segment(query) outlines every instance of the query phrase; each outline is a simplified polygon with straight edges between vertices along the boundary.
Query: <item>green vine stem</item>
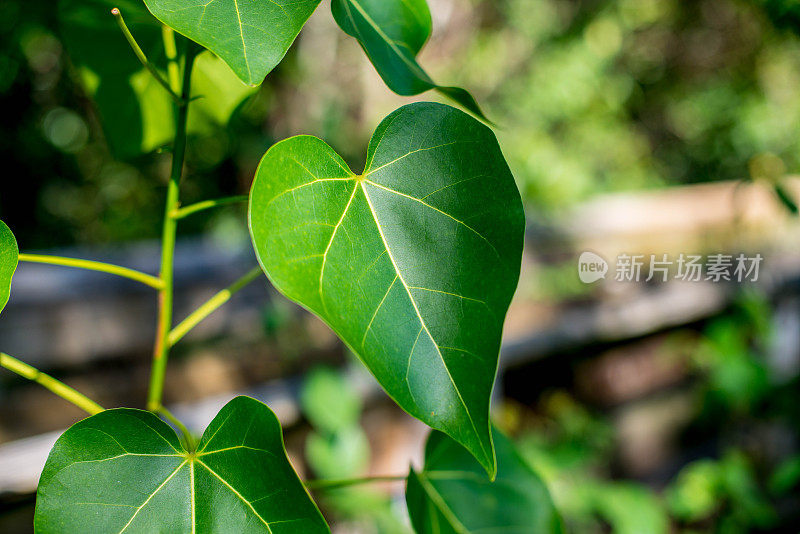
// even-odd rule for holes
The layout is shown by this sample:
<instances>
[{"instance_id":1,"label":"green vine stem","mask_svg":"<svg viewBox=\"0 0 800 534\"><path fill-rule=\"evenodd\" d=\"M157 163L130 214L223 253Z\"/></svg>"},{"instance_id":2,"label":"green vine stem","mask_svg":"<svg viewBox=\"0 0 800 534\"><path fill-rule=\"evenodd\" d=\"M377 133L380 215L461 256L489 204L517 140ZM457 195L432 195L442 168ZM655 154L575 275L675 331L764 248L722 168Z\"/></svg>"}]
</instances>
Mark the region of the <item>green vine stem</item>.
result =
<instances>
[{"instance_id":1,"label":"green vine stem","mask_svg":"<svg viewBox=\"0 0 800 534\"><path fill-rule=\"evenodd\" d=\"M240 195L238 196L234 196L204 201L186 206L173 211L173 218L178 219L182 219L199 212L221 206L247 202L249 198L247 195Z\"/></svg>"},{"instance_id":2,"label":"green vine stem","mask_svg":"<svg viewBox=\"0 0 800 534\"><path fill-rule=\"evenodd\" d=\"M162 235L162 255L160 277L164 284L159 293L159 306L157 330L148 400L148 409L157 412L161 406L169 348L168 337L172 325L174 292L174 261L177 221L172 215L174 210L179 207L179 192L185 157L187 140L187 123L189 102L191 93L191 74L197 50L194 44L190 42L185 57L181 94L182 100L177 109L176 132L172 155L172 163L168 187Z\"/></svg>"},{"instance_id":3,"label":"green vine stem","mask_svg":"<svg viewBox=\"0 0 800 534\"><path fill-rule=\"evenodd\" d=\"M395 476L379 476L348 479L334 480L313 480L305 482L306 487L311 490L320 491L325 491L360 485L384 482L395 482L406 481L407 475L397 475Z\"/></svg>"},{"instance_id":4,"label":"green vine stem","mask_svg":"<svg viewBox=\"0 0 800 534\"><path fill-rule=\"evenodd\" d=\"M28 254L19 254L18 259L23 262L53 265L71 267L94 271L102 272L122 277L142 283L156 289L160 290L164 287L164 283L160 278L144 273L123 267L100 262L56 256Z\"/></svg>"},{"instance_id":5,"label":"green vine stem","mask_svg":"<svg viewBox=\"0 0 800 534\"><path fill-rule=\"evenodd\" d=\"M137 58L146 69L154 78L168 93L177 104L181 104L183 101L179 95L173 90L167 82L150 62L127 26L119 9L115 7L110 12L115 18L122 32Z\"/></svg>"},{"instance_id":6,"label":"green vine stem","mask_svg":"<svg viewBox=\"0 0 800 534\"><path fill-rule=\"evenodd\" d=\"M256 267L227 288L221 291L214 296L192 313L171 331L168 336L168 345L171 347L178 343L187 333L228 301L237 292L259 277L262 273L261 267Z\"/></svg>"},{"instance_id":7,"label":"green vine stem","mask_svg":"<svg viewBox=\"0 0 800 534\"><path fill-rule=\"evenodd\" d=\"M196 451L197 443L196 438L182 422L168 410L162 406L158 408L157 413L162 416L178 428L181 432L183 436L184 445L189 452L191 453Z\"/></svg>"},{"instance_id":8,"label":"green vine stem","mask_svg":"<svg viewBox=\"0 0 800 534\"><path fill-rule=\"evenodd\" d=\"M0 366L25 378L35 382L67 401L82 409L92 415L102 412L105 409L97 403L70 387L56 379L17 359L4 353L0 353Z\"/></svg>"},{"instance_id":9,"label":"green vine stem","mask_svg":"<svg viewBox=\"0 0 800 534\"><path fill-rule=\"evenodd\" d=\"M167 66L169 79L172 90L176 94L181 91L181 84L180 71L178 63L178 54L174 31L166 25L162 25L162 40L168 64ZM187 94L186 98L182 99L182 103L187 103L191 100ZM188 45L193 47L193 44Z\"/></svg>"}]
</instances>

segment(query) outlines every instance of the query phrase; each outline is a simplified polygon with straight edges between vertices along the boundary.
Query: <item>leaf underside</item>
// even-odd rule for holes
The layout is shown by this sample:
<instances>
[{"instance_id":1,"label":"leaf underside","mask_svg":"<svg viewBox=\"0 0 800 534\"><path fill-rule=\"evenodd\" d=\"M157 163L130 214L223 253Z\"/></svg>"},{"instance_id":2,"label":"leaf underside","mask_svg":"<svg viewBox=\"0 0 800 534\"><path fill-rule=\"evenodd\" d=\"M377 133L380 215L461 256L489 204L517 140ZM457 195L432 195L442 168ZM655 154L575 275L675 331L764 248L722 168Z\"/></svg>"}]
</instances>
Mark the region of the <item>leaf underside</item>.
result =
<instances>
[{"instance_id":1,"label":"leaf underside","mask_svg":"<svg viewBox=\"0 0 800 534\"><path fill-rule=\"evenodd\" d=\"M426 0L332 0L332 13L339 26L349 35L356 38L380 76L391 90L403 96L413 96L433 89L456 102L483 120L489 122L474 97L467 90L457 87L441 86L435 83L418 63L417 56L431 35L432 29L431 15Z\"/></svg>"},{"instance_id":2,"label":"leaf underside","mask_svg":"<svg viewBox=\"0 0 800 534\"><path fill-rule=\"evenodd\" d=\"M145 0L148 9L163 23L212 51L224 60L242 81L250 85L259 85L266 76L282 59L306 22L321 0Z\"/></svg>"},{"instance_id":3,"label":"leaf underside","mask_svg":"<svg viewBox=\"0 0 800 534\"><path fill-rule=\"evenodd\" d=\"M12 281L13 276L18 264L18 246L15 238L12 232L4 222L0 221L0 311L1 313L9 299Z\"/></svg>"},{"instance_id":4,"label":"leaf underside","mask_svg":"<svg viewBox=\"0 0 800 534\"><path fill-rule=\"evenodd\" d=\"M254 399L239 396L227 404L210 424L194 454L187 453L170 427L151 413L132 409L108 410L77 423L60 437L50 454L40 481L34 522L36 533L141 533L164 532L187 533L265 533L269 534L330 533L327 525L288 461L278 420L269 408Z\"/></svg>"},{"instance_id":5,"label":"leaf underside","mask_svg":"<svg viewBox=\"0 0 800 534\"><path fill-rule=\"evenodd\" d=\"M92 98L103 126L106 139L115 156L126 159L150 152L171 142L175 134L173 104L170 96L140 64L109 12L114 6L120 9L131 31L152 64L162 72L166 67L160 23L144 7L141 2L129 0L60 0L58 13L61 32L68 52L88 93ZM188 130L191 134L208 135L227 123L236 108L256 90L242 83L224 62L211 54L202 54L196 60L192 78L193 96L198 97L190 106Z\"/></svg>"},{"instance_id":6,"label":"leaf underside","mask_svg":"<svg viewBox=\"0 0 800 534\"><path fill-rule=\"evenodd\" d=\"M519 277L524 228L524 218L520 196L493 133L479 121L449 106L418 102L398 110L381 122L369 145L365 172L357 177L326 143L309 135L288 139L270 148L259 166L251 193L249 216L254 248L267 275L280 291L321 317L363 361L391 397L409 414L455 438L472 452L491 475L495 467L488 414L504 319Z\"/></svg>"},{"instance_id":7,"label":"leaf underside","mask_svg":"<svg viewBox=\"0 0 800 534\"><path fill-rule=\"evenodd\" d=\"M509 534L557 534L564 531L545 484L517 454L510 440L496 429L493 433L498 465L497 479L490 483L483 475L481 466L450 438L439 432L430 434L426 449L424 470L418 473L412 469L408 477L406 496L411 521L417 534L466 534L487 532Z\"/></svg>"}]
</instances>

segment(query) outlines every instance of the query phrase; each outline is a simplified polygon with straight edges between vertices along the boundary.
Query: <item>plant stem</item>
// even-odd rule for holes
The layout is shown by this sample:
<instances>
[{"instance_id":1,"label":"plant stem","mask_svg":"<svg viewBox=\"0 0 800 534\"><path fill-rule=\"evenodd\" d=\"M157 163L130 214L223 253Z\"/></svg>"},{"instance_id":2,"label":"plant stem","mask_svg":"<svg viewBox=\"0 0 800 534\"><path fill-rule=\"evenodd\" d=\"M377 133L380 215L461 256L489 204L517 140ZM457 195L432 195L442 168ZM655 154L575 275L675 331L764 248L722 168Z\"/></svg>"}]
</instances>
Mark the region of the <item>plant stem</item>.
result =
<instances>
[{"instance_id":1,"label":"plant stem","mask_svg":"<svg viewBox=\"0 0 800 534\"><path fill-rule=\"evenodd\" d=\"M182 87L182 102L177 106L176 132L172 155L172 163L168 187L162 235L162 255L160 277L164 284L159 293L159 308L157 330L148 399L148 409L157 412L161 405L169 348L167 337L172 326L174 290L174 258L177 224L177 220L172 217L172 212L179 207L179 191L187 144L187 124L191 75L196 50L193 44L189 42L185 60Z\"/></svg>"},{"instance_id":2,"label":"plant stem","mask_svg":"<svg viewBox=\"0 0 800 534\"><path fill-rule=\"evenodd\" d=\"M28 254L19 254L19 261L34 263L64 266L78 268L106 273L130 279L144 284L156 289L162 289L164 285L163 281L159 278L154 276L127 268L100 262L56 256Z\"/></svg>"},{"instance_id":3,"label":"plant stem","mask_svg":"<svg viewBox=\"0 0 800 534\"><path fill-rule=\"evenodd\" d=\"M84 395L56 379L46 374L23 362L4 353L0 353L0 366L21 376L32 381L36 382L55 394L87 412L92 415L102 412L104 408Z\"/></svg>"},{"instance_id":4,"label":"plant stem","mask_svg":"<svg viewBox=\"0 0 800 534\"><path fill-rule=\"evenodd\" d=\"M312 480L305 483L306 487L312 490L330 490L373 483L386 482L396 482L405 481L408 476L402 475L395 476L379 476L348 479L336 480Z\"/></svg>"},{"instance_id":5,"label":"plant stem","mask_svg":"<svg viewBox=\"0 0 800 534\"><path fill-rule=\"evenodd\" d=\"M171 86L167 82L149 61L127 26L119 9L115 7L110 11L117 21L122 32L137 58L145 68L154 78L168 93L177 104L181 104L181 98Z\"/></svg>"},{"instance_id":6,"label":"plant stem","mask_svg":"<svg viewBox=\"0 0 800 534\"><path fill-rule=\"evenodd\" d=\"M178 54L174 31L166 25L162 25L162 41L164 46L166 57L168 61L168 74L172 90L176 94L182 90L181 85L180 71L178 63ZM188 103L190 95L186 94L183 99L183 103ZM193 46L190 42L188 46Z\"/></svg>"},{"instance_id":7,"label":"plant stem","mask_svg":"<svg viewBox=\"0 0 800 534\"><path fill-rule=\"evenodd\" d=\"M224 304L229 301L234 294L259 277L262 273L261 267L256 267L227 288L221 291L214 296L192 313L171 331L168 336L168 345L171 347L178 343L184 336L196 326Z\"/></svg>"},{"instance_id":8,"label":"plant stem","mask_svg":"<svg viewBox=\"0 0 800 534\"><path fill-rule=\"evenodd\" d=\"M194 436L184 424L168 410L162 406L158 408L157 412L169 421L179 429L183 435L186 447L189 452L195 452L197 444Z\"/></svg>"},{"instance_id":9,"label":"plant stem","mask_svg":"<svg viewBox=\"0 0 800 534\"><path fill-rule=\"evenodd\" d=\"M247 195L241 195L237 196L234 196L204 201L180 208L174 211L172 216L176 219L181 219L198 212L217 207L226 205L247 202L249 198Z\"/></svg>"}]
</instances>

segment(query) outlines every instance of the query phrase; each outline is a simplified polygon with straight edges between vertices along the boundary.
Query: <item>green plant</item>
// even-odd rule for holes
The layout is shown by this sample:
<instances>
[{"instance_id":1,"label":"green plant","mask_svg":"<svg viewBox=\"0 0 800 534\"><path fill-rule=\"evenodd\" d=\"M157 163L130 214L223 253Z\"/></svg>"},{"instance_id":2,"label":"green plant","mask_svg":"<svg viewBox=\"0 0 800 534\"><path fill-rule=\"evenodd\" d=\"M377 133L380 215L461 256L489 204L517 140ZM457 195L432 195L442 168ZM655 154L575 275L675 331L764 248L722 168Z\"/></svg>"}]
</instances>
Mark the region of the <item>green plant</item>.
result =
<instances>
[{"instance_id":1,"label":"green plant","mask_svg":"<svg viewBox=\"0 0 800 534\"><path fill-rule=\"evenodd\" d=\"M356 175L324 141L303 135L273 145L259 165L248 201L251 238L260 264L175 325L173 271L177 225L189 215L247 198L222 198L182 207L180 195L189 135L226 123L236 108L280 61L320 0L249 2L234 0L145 0L149 12L135 1L61 0L59 14L65 41L89 94L93 97L111 149L122 159L148 153L173 139L162 234L162 261L158 277L94 261L19 253L12 231L0 223L0 300L5 306L18 260L101 271L138 281L158 291L159 311L147 410L105 409L75 390L4 353L0 365L37 382L93 415L68 429L55 444L40 480L35 518L37 532L326 532L330 529L286 457L280 425L268 407L244 396L228 402L199 440L161 404L169 353L182 337L263 271L281 292L321 317L361 359L387 392L407 412L437 430L429 438L424 469L408 474L407 498L412 522L417 532L469 532L502 529L507 532L559 531L561 527L543 483L518 457L510 442L490 426L489 402L497 366L503 322L519 276L525 222L520 196L493 132L477 119L443 104L417 103L398 109L380 124L369 146L366 170ZM475 100L463 89L436 85L415 60L431 31L431 17L425 0L335 0L332 15L345 32L356 37L388 86L404 96L435 89L485 120ZM308 483L319 490L368 483L379 477Z\"/></svg>"}]
</instances>

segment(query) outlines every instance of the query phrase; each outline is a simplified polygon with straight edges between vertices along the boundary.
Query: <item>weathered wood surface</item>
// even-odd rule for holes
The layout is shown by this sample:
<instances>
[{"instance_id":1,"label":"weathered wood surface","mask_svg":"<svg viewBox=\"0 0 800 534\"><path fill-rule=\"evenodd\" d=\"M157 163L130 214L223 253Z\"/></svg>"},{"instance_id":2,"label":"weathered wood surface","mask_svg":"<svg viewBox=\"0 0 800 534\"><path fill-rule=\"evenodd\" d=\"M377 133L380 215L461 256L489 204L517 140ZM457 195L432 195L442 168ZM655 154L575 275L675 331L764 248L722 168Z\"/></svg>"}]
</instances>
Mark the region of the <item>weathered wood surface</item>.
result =
<instances>
[{"instance_id":1,"label":"weathered wood surface","mask_svg":"<svg viewBox=\"0 0 800 534\"><path fill-rule=\"evenodd\" d=\"M613 196L590 203L574 213L557 231L542 238L539 232L530 232L522 282L534 276L542 255L565 257L576 264L582 250L596 250L610 259L619 252L653 253L757 251L767 257L757 287L769 294L800 293L800 224L788 218L764 187L721 183L665 191ZM99 275L40 266L24 266L15 282L14 296L0 323L0 347L47 369L149 350L155 311L151 292L128 282ZM577 306L544 306L520 296L511 309L501 356L501 371L520 363L593 344L631 339L712 317L728 306L739 288L734 284L670 282L663 284L607 284L596 298ZM178 317L248 269L254 261L251 254L230 252L198 241L179 245L177 271L179 302ZM300 421L297 397L300 380L297 376L172 407L193 428L201 430L225 402L236 394L248 394L269 403L286 426ZM0 445L0 494L33 492L48 452L58 432ZM271 293L264 284L256 284L192 334L195 340L241 330L241 323L257 323L258 311ZM158 261L156 246L146 244L114 254L96 257L153 273ZM347 376L368 400L383 398L374 380L359 372Z\"/></svg>"}]
</instances>

